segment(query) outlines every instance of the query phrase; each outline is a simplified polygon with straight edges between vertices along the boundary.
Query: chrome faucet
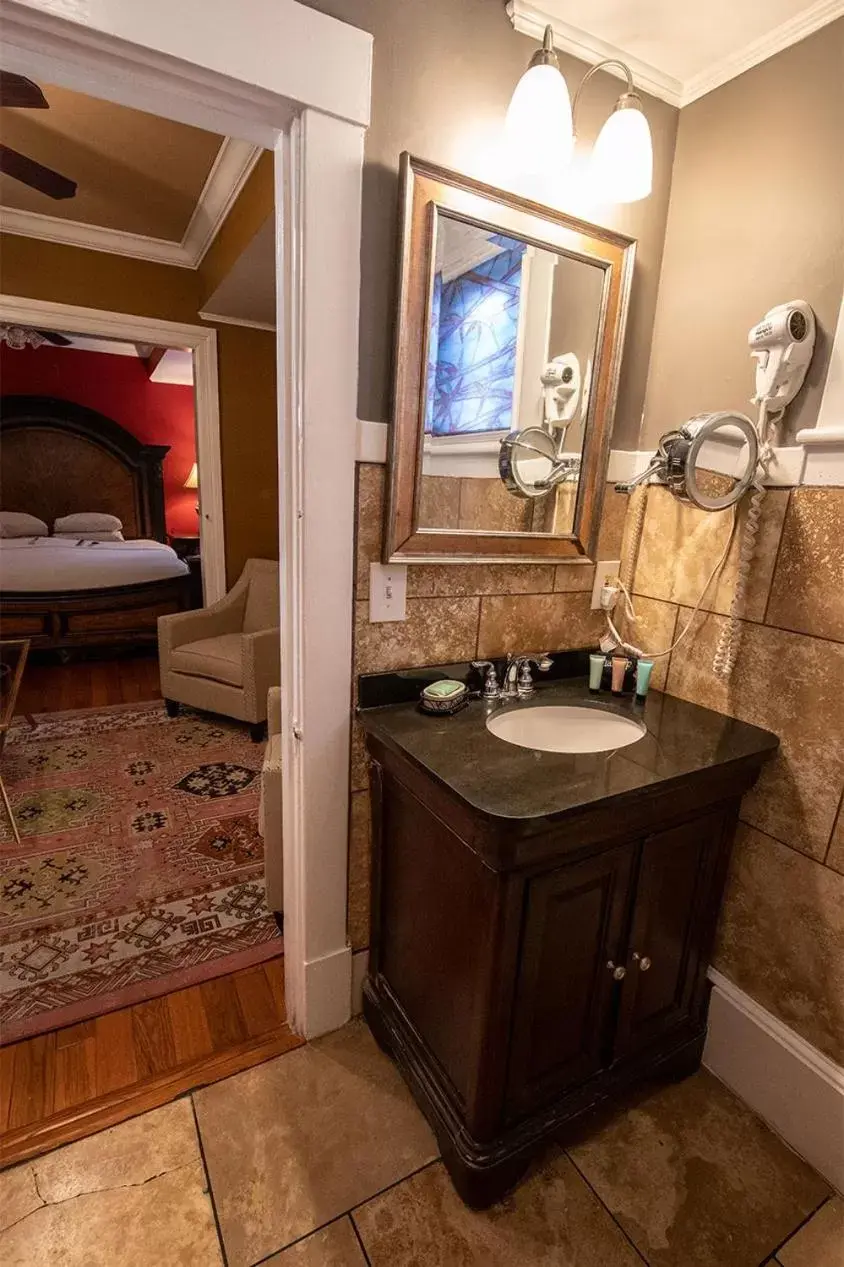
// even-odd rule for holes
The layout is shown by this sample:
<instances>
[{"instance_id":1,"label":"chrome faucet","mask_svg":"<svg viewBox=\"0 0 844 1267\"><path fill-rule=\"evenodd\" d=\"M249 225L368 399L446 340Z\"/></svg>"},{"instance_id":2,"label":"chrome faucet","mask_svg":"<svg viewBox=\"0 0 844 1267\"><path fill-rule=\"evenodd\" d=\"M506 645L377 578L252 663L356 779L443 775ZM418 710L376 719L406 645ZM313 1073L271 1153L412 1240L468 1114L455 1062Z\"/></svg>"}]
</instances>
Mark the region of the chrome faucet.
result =
<instances>
[{"instance_id":1,"label":"chrome faucet","mask_svg":"<svg viewBox=\"0 0 844 1267\"><path fill-rule=\"evenodd\" d=\"M472 667L476 669L486 669L485 679L484 677L483 698L488 700L493 699L498 699L502 693L498 683L495 664L491 661L487 660L477 660L472 662Z\"/></svg>"},{"instance_id":2,"label":"chrome faucet","mask_svg":"<svg viewBox=\"0 0 844 1267\"><path fill-rule=\"evenodd\" d=\"M546 652L537 654L509 655L501 692L502 697L506 699L522 699L531 697L536 689L531 676L531 665L535 666L539 671L546 672L552 667L553 662Z\"/></svg>"}]
</instances>

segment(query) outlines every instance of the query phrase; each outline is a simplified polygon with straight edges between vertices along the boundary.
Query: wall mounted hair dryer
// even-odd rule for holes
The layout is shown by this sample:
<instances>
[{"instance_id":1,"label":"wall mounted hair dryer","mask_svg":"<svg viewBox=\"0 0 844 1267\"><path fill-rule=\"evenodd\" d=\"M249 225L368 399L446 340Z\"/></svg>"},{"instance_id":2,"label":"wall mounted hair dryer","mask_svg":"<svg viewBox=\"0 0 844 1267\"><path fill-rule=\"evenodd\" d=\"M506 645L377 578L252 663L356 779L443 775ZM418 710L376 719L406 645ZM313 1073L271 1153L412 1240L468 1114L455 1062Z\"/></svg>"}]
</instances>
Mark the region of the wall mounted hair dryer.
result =
<instances>
[{"instance_id":1,"label":"wall mounted hair dryer","mask_svg":"<svg viewBox=\"0 0 844 1267\"><path fill-rule=\"evenodd\" d=\"M796 300L773 307L759 323L750 330L748 340L751 354L756 360L756 390L753 403L767 402L768 412L775 414L784 410L800 390L813 354L816 331L815 315L806 301Z\"/></svg>"},{"instance_id":2,"label":"wall mounted hair dryer","mask_svg":"<svg viewBox=\"0 0 844 1267\"><path fill-rule=\"evenodd\" d=\"M622 638L612 620L611 613L618 590L623 594L629 619L636 619L629 593L644 524L647 492L637 503L623 573L610 592L610 606L603 604L607 613L608 634L601 640L602 651L620 647L632 653L653 658L670 654L693 627L694 618L708 590L726 561L736 529L738 500L749 490L751 495L744 522L737 573L728 622L722 628L712 666L717 676L730 678L740 649L746 591L750 578L766 489L764 480L774 452L769 436L771 423L780 417L802 387L814 350L816 330L815 314L805 301L796 300L773 307L749 333L748 343L757 368L753 402L759 406L756 427L745 416L726 412L697 416L675 431L664 434L647 469L625 484L616 484L617 491L628 492L655 477L665 483L674 494L704 510L732 509L732 521L721 556L710 574L690 618L669 647L662 651L644 653ZM711 495L699 486L694 463L707 444L715 474L733 473L736 483L723 495ZM731 467L728 453L737 438L743 443L739 453L743 471Z\"/></svg>"},{"instance_id":3,"label":"wall mounted hair dryer","mask_svg":"<svg viewBox=\"0 0 844 1267\"><path fill-rule=\"evenodd\" d=\"M573 353L566 353L552 359L546 365L540 376L543 390L543 422L546 427L550 428L569 424L575 415L581 395L581 372L578 357Z\"/></svg>"}]
</instances>

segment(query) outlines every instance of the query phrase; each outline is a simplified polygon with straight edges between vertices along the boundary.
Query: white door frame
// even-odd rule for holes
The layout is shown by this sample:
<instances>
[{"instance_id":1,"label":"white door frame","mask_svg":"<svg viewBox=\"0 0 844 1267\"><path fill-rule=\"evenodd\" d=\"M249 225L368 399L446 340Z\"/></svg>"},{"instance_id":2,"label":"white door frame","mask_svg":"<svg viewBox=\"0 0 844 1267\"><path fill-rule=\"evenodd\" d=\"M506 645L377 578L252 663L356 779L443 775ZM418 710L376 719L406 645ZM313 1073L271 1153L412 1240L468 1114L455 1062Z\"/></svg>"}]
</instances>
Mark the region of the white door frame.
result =
<instances>
[{"instance_id":1,"label":"white door frame","mask_svg":"<svg viewBox=\"0 0 844 1267\"><path fill-rule=\"evenodd\" d=\"M346 930L349 753L361 191L364 131L369 116L372 41L369 35L291 0L244 0L214 7L214 22L208 22L207 0L93 0L81 7L62 0L1 0L4 68L273 148L276 156L276 230L278 255L279 481L280 488L283 802L286 997L291 1026L309 1038L346 1022L351 1008L351 954Z\"/></svg>"},{"instance_id":2,"label":"white door frame","mask_svg":"<svg viewBox=\"0 0 844 1267\"><path fill-rule=\"evenodd\" d=\"M164 347L190 348L194 355L194 377L196 452L201 479L200 496L200 531L204 595L206 603L215 602L226 593L225 542L219 419L216 331L210 328L7 295L0 293L0 321L70 334L83 334Z\"/></svg>"}]
</instances>

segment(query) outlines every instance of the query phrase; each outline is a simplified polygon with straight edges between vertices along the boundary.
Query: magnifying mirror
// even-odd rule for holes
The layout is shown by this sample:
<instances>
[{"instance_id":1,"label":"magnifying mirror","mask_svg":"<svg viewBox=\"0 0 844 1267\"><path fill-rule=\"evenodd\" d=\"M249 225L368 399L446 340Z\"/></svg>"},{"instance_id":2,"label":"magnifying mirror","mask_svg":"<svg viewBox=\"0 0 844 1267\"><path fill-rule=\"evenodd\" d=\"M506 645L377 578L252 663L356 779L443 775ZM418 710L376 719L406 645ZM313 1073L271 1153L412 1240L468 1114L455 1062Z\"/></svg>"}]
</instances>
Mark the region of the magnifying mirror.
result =
<instances>
[{"instance_id":1,"label":"magnifying mirror","mask_svg":"<svg viewBox=\"0 0 844 1267\"><path fill-rule=\"evenodd\" d=\"M565 436L565 427L561 435L555 436L539 426L512 431L501 443L499 453L499 475L509 491L517 497L530 498L542 497L559 484L578 480L581 462L580 454L561 451Z\"/></svg>"},{"instance_id":2,"label":"magnifying mirror","mask_svg":"<svg viewBox=\"0 0 844 1267\"><path fill-rule=\"evenodd\" d=\"M661 438L658 450L646 471L629 483L615 485L618 491L628 492L637 484L654 475L664 481L675 496L707 511L717 511L730 507L740 500L752 482L758 464L758 435L753 423L744 415L726 411L699 415L689 420L678 430L667 433Z\"/></svg>"}]
</instances>

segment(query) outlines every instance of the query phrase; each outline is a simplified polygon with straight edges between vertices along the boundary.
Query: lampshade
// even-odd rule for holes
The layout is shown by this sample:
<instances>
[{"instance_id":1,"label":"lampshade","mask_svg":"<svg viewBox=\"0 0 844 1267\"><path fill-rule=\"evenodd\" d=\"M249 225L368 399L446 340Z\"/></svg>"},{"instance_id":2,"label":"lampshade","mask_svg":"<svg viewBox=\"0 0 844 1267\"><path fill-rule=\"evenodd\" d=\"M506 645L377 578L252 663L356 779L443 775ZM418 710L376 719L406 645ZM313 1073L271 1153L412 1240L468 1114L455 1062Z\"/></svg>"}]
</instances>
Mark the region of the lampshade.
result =
<instances>
[{"instance_id":1,"label":"lampshade","mask_svg":"<svg viewBox=\"0 0 844 1267\"><path fill-rule=\"evenodd\" d=\"M534 175L563 170L568 165L573 147L572 116L571 103L565 79L555 64L532 64L518 82L509 105L505 121L505 138L512 162L521 171Z\"/></svg>"},{"instance_id":2,"label":"lampshade","mask_svg":"<svg viewBox=\"0 0 844 1267\"><path fill-rule=\"evenodd\" d=\"M197 463L194 462L184 483L183 487L187 489L197 489L199 485L198 482L198 470Z\"/></svg>"},{"instance_id":3,"label":"lampshade","mask_svg":"<svg viewBox=\"0 0 844 1267\"><path fill-rule=\"evenodd\" d=\"M592 151L590 163L590 182L594 195L602 202L628 203L650 196L652 188L653 166L653 153L650 129L637 96L631 92L621 97L616 108L603 125Z\"/></svg>"}]
</instances>

